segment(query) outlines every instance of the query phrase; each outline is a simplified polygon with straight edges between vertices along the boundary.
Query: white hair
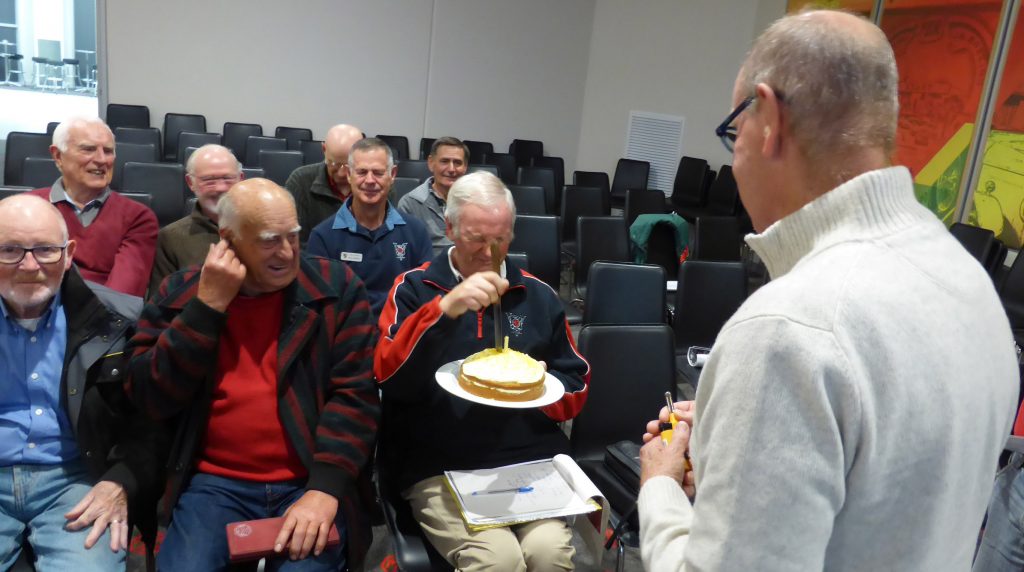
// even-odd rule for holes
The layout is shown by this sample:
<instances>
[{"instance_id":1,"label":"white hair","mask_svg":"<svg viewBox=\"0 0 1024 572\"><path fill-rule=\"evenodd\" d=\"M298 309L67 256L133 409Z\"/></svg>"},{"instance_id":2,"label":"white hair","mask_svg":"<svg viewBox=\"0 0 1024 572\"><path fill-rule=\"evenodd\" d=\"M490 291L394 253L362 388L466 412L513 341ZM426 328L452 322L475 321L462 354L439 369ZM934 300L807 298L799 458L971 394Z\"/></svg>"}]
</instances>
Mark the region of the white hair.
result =
<instances>
[{"instance_id":1,"label":"white hair","mask_svg":"<svg viewBox=\"0 0 1024 572\"><path fill-rule=\"evenodd\" d=\"M462 210L467 204L474 204L480 206L490 206L499 204L503 201L508 207L514 222L516 215L516 209L512 194L500 179L488 171L477 171L460 177L452 186L448 192L445 210L445 219L451 223L453 228L457 234Z\"/></svg>"},{"instance_id":2,"label":"white hair","mask_svg":"<svg viewBox=\"0 0 1024 572\"><path fill-rule=\"evenodd\" d=\"M197 159L201 154L218 149L225 152L234 159L238 173L242 173L242 165L234 155L230 149L221 145L212 143L208 143L196 149L189 157L186 163L186 174L190 175L194 175L195 171L195 163Z\"/></svg>"},{"instance_id":3,"label":"white hair","mask_svg":"<svg viewBox=\"0 0 1024 572\"><path fill-rule=\"evenodd\" d=\"M882 148L888 152L893 149L898 116L898 77L894 53L883 32L862 18L868 33L864 34L837 20L835 11L811 10L780 18L757 39L740 72L739 81L746 95L753 95L757 84L764 83L773 89L790 112L785 114L786 121L804 155L812 159L841 155L853 150L871 147Z\"/></svg>"},{"instance_id":4,"label":"white hair","mask_svg":"<svg viewBox=\"0 0 1024 572\"><path fill-rule=\"evenodd\" d=\"M104 127L111 135L112 141L114 138L114 134L103 120L97 117L79 116L74 116L61 122L56 128L52 137L52 144L62 153L67 152L70 138L69 131L71 127L77 124L100 125Z\"/></svg>"}]
</instances>

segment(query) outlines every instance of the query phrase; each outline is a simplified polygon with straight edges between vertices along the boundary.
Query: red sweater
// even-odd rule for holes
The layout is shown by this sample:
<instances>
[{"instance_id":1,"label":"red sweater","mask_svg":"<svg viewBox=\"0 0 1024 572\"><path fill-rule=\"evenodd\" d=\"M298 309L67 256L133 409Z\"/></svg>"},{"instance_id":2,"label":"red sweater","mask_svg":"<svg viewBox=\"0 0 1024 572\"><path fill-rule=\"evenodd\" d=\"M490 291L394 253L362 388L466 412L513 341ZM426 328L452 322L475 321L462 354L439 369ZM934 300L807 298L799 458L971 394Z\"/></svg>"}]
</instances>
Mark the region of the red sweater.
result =
<instances>
[{"instance_id":1,"label":"red sweater","mask_svg":"<svg viewBox=\"0 0 1024 572\"><path fill-rule=\"evenodd\" d=\"M158 223L155 214L147 207L112 191L94 221L87 228L81 225L72 206L63 201L55 205L62 214L67 224L70 238L77 243L74 261L84 279L104 285L114 290L141 297L145 294L155 254ZM49 201L50 188L29 191Z\"/></svg>"},{"instance_id":2,"label":"red sweater","mask_svg":"<svg viewBox=\"0 0 1024 572\"><path fill-rule=\"evenodd\" d=\"M307 471L288 439L278 414L278 337L281 327L284 291L251 298L239 296L227 307L227 320L218 345L216 386L213 391L211 411L207 427L205 445L200 453L197 469L202 472L229 478L260 482L274 482L307 477Z\"/></svg>"}]
</instances>

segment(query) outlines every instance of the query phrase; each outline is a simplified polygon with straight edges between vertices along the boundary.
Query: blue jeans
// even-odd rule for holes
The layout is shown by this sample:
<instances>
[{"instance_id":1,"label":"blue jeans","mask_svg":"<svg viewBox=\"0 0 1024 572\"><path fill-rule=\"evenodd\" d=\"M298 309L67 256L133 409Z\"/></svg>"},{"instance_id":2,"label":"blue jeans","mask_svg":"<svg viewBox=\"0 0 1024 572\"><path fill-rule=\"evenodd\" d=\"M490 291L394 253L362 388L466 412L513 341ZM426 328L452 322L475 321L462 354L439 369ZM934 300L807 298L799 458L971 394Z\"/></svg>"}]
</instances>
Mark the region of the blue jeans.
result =
<instances>
[{"instance_id":1,"label":"blue jeans","mask_svg":"<svg viewBox=\"0 0 1024 572\"><path fill-rule=\"evenodd\" d=\"M1024 469L1024 454L1013 453L1008 464L997 475L988 513L987 523L981 544L973 566L973 572L1018 572L1024 569Z\"/></svg>"},{"instance_id":2,"label":"blue jeans","mask_svg":"<svg viewBox=\"0 0 1024 572\"><path fill-rule=\"evenodd\" d=\"M67 521L64 517L90 490L94 484L80 462L74 462L63 465L17 465L0 467L0 571L9 569L17 559L26 540L36 555L35 566L36 570L114 571L125 570L126 554L125 550L111 551L109 530L105 532L91 549L85 549L84 543L92 527L70 532L64 528Z\"/></svg>"},{"instance_id":3,"label":"blue jeans","mask_svg":"<svg viewBox=\"0 0 1024 572\"><path fill-rule=\"evenodd\" d=\"M286 510L307 491L298 483L261 483L231 479L197 472L178 500L173 512L170 526L157 556L158 569L162 572L184 572L226 570L230 563L225 526L234 522L283 516ZM286 556L268 559L266 569L293 572L345 570L345 532L344 519L339 510L335 522L342 540L338 546L326 548L319 557L310 556L302 560L292 561Z\"/></svg>"}]
</instances>

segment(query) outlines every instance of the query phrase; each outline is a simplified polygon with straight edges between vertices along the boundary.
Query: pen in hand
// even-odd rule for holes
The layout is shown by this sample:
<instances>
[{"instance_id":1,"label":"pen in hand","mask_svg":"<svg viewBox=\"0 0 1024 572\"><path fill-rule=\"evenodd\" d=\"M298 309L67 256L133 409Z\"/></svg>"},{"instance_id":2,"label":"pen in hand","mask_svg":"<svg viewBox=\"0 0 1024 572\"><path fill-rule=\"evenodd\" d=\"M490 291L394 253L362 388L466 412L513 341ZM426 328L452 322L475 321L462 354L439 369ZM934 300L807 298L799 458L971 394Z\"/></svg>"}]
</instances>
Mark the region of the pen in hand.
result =
<instances>
[{"instance_id":1,"label":"pen in hand","mask_svg":"<svg viewBox=\"0 0 1024 572\"><path fill-rule=\"evenodd\" d=\"M533 487L529 486L524 486L520 487L516 487L503 489L475 491L471 493L472 496L476 496L509 493L527 493L533 491Z\"/></svg>"},{"instance_id":2,"label":"pen in hand","mask_svg":"<svg viewBox=\"0 0 1024 572\"><path fill-rule=\"evenodd\" d=\"M663 441L666 445L671 442L674 430L678 423L678 419L675 414L671 394L669 391L664 394L669 414L669 423L660 423L659 427L661 436ZM693 470L690 461L688 451L684 452L685 470L689 471Z\"/></svg>"}]
</instances>

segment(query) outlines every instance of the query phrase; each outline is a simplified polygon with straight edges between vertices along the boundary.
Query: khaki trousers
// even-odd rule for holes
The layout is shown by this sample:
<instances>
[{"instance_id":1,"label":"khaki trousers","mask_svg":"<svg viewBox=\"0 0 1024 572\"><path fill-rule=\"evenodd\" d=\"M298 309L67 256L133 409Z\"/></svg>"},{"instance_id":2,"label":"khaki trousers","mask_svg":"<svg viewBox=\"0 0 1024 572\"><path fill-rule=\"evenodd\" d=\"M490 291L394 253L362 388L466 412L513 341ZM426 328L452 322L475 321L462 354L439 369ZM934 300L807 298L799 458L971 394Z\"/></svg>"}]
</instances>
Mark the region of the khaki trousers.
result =
<instances>
[{"instance_id":1,"label":"khaki trousers","mask_svg":"<svg viewBox=\"0 0 1024 572\"><path fill-rule=\"evenodd\" d=\"M576 550L571 546L572 532L562 519L547 519L509 527L497 528L474 532L468 529L459 512L457 503L448 489L443 476L427 478L415 484L401 494L410 503L414 516L435 549L459 571L507 571L512 572L574 570L573 559Z\"/></svg>"}]
</instances>

